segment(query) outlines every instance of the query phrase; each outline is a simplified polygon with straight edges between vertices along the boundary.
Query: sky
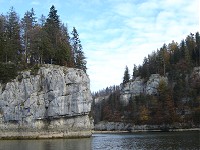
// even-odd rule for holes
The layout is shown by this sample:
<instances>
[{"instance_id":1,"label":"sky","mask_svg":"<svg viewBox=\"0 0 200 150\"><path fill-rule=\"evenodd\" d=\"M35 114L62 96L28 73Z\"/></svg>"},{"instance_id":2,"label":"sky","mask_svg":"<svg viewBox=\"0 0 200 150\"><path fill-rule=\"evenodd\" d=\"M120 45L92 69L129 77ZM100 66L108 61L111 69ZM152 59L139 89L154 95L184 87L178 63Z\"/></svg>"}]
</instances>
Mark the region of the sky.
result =
<instances>
[{"instance_id":1,"label":"sky","mask_svg":"<svg viewBox=\"0 0 200 150\"><path fill-rule=\"evenodd\" d=\"M133 64L140 65L143 63L143 59L153 52L160 48L164 43L169 44L173 40L178 43L188 35L191 33L195 33L200 30L200 4L199 0L0 0L0 13L6 14L12 6L21 19L25 12L34 8L36 15L39 19L41 15L48 16L49 10L52 5L54 5L60 18L63 23L67 23L69 32L71 33L73 27L76 27L82 44L84 53L87 58L87 70L90 80L91 91L96 91L114 85L118 85L122 82L125 68L127 64L131 75L133 68Z\"/></svg>"}]
</instances>

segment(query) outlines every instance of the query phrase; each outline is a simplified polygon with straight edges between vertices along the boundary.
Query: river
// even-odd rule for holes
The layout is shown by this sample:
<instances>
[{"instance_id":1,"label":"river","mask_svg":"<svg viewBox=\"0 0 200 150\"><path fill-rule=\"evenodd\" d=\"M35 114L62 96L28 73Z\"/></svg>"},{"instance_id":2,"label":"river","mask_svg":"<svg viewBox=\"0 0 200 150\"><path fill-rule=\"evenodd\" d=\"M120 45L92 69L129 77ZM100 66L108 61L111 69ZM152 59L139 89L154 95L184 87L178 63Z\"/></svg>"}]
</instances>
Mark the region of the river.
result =
<instances>
[{"instance_id":1,"label":"river","mask_svg":"<svg viewBox=\"0 0 200 150\"><path fill-rule=\"evenodd\" d=\"M137 149L144 150L157 150L161 149L162 150L166 149L171 150L183 150L181 149L190 150L196 150L200 149L200 131L184 131L182 132L150 132L128 133L121 133L93 134L91 138L75 139L59 139L37 140L0 140L0 150L113 150L130 150L128 149L135 150L139 150Z\"/></svg>"}]
</instances>

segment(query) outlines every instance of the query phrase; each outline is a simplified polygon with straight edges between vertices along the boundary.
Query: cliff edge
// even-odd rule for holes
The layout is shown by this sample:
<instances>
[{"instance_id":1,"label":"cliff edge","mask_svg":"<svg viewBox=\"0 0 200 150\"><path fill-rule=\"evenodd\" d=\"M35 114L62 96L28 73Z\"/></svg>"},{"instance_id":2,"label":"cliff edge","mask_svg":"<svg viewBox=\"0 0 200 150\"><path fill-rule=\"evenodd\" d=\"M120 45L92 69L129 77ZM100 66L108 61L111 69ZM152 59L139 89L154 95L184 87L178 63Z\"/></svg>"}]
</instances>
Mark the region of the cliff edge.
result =
<instances>
[{"instance_id":1,"label":"cliff edge","mask_svg":"<svg viewBox=\"0 0 200 150\"><path fill-rule=\"evenodd\" d=\"M24 71L19 74L16 79L3 85L0 84L0 138L55 138L86 137L91 135L91 130L93 127L93 123L90 117L91 106L92 98L90 88L89 78L82 70L53 65L43 65L41 68Z\"/></svg>"}]
</instances>

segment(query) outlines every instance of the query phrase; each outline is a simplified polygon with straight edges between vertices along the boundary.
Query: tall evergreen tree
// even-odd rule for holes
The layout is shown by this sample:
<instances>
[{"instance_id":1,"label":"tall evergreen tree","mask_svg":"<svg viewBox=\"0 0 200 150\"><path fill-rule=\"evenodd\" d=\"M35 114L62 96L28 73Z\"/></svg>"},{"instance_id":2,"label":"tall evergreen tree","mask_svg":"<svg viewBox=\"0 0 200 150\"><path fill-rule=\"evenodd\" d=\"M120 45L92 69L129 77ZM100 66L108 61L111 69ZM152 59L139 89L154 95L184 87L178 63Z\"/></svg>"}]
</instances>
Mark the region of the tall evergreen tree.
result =
<instances>
[{"instance_id":1,"label":"tall evergreen tree","mask_svg":"<svg viewBox=\"0 0 200 150\"><path fill-rule=\"evenodd\" d=\"M200 36L198 31L195 35L196 43L196 52L198 55L197 54L198 60L198 65L200 65Z\"/></svg>"},{"instance_id":2,"label":"tall evergreen tree","mask_svg":"<svg viewBox=\"0 0 200 150\"><path fill-rule=\"evenodd\" d=\"M7 18L5 30L5 56L4 58L5 62L12 61L10 62L18 63L19 58L20 56L19 54L21 50L21 46L20 31L20 27L19 18L16 12L15 13L13 6L8 13Z\"/></svg>"},{"instance_id":3,"label":"tall evergreen tree","mask_svg":"<svg viewBox=\"0 0 200 150\"><path fill-rule=\"evenodd\" d=\"M2 62L4 58L5 43L5 28L6 20L5 16L1 15L0 16L0 62Z\"/></svg>"},{"instance_id":4,"label":"tall evergreen tree","mask_svg":"<svg viewBox=\"0 0 200 150\"><path fill-rule=\"evenodd\" d=\"M127 66L125 68L123 80L123 84L127 84L125 83L129 82L130 78L129 70Z\"/></svg>"},{"instance_id":5,"label":"tall evergreen tree","mask_svg":"<svg viewBox=\"0 0 200 150\"><path fill-rule=\"evenodd\" d=\"M190 33L190 35L188 35L185 41L186 45L186 50L187 50L185 54L185 58L187 62L189 65L190 67L191 63L194 63L197 67L197 61L199 60L195 59L198 57L196 57L197 55L195 50L196 42L195 44L194 34Z\"/></svg>"},{"instance_id":6,"label":"tall evergreen tree","mask_svg":"<svg viewBox=\"0 0 200 150\"><path fill-rule=\"evenodd\" d=\"M35 12L34 14L34 10L32 7L31 11L27 11L24 15L24 17L23 17L21 22L23 31L22 42L23 42L23 46L25 57L25 61L26 63L30 63L32 57L32 53L34 53L32 48L34 43L33 41L32 30L34 29L36 21Z\"/></svg>"},{"instance_id":7,"label":"tall evergreen tree","mask_svg":"<svg viewBox=\"0 0 200 150\"><path fill-rule=\"evenodd\" d=\"M142 70L141 75L141 77L144 78L148 78L150 76L149 63L149 59L145 57L143 61L143 66L141 72Z\"/></svg>"},{"instance_id":8,"label":"tall evergreen tree","mask_svg":"<svg viewBox=\"0 0 200 150\"><path fill-rule=\"evenodd\" d=\"M57 14L57 10L56 10L54 5L52 5L52 8L51 6L50 11L44 27L46 32L47 32L48 37L51 42L51 45L48 46L51 47L46 53L48 54L46 57L46 63L52 63L52 59L53 60L55 61L56 57L57 56L55 56L58 50L59 50L58 45L60 30L60 23L59 16Z\"/></svg>"},{"instance_id":9,"label":"tall evergreen tree","mask_svg":"<svg viewBox=\"0 0 200 150\"><path fill-rule=\"evenodd\" d=\"M132 78L135 79L139 74L137 66L134 64L133 73Z\"/></svg>"},{"instance_id":10,"label":"tall evergreen tree","mask_svg":"<svg viewBox=\"0 0 200 150\"><path fill-rule=\"evenodd\" d=\"M160 65L161 69L162 70L164 70L160 73L163 74L165 76L166 71L169 71L167 69L169 68L169 64L170 60L169 62L169 56L170 56L168 52L166 44L165 43L162 47L161 49L160 47L160 57L161 63L160 61L161 67Z\"/></svg>"},{"instance_id":11,"label":"tall evergreen tree","mask_svg":"<svg viewBox=\"0 0 200 150\"><path fill-rule=\"evenodd\" d=\"M70 38L68 32L68 30L67 25L66 27L63 23L60 28L60 33L59 48L59 52L58 50L56 57L57 55L57 60L60 65L66 65L70 67L73 67L71 63L71 51Z\"/></svg>"},{"instance_id":12,"label":"tall evergreen tree","mask_svg":"<svg viewBox=\"0 0 200 150\"><path fill-rule=\"evenodd\" d=\"M75 27L74 26L72 33L71 43L72 49L72 54L75 66L77 68L82 69L85 73L87 69L86 65L87 61L86 63L86 57L84 55L84 51L83 53L82 48L81 41L80 41L78 33Z\"/></svg>"}]
</instances>

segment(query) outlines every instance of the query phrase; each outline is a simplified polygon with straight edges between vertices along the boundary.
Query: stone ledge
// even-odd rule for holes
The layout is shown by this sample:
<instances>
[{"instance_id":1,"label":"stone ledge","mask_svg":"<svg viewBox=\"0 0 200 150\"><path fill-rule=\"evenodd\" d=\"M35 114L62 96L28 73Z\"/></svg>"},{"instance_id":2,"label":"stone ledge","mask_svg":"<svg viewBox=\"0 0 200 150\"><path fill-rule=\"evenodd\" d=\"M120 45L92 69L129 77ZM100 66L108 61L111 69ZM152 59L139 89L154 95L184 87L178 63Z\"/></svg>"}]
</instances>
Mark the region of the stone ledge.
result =
<instances>
[{"instance_id":1,"label":"stone ledge","mask_svg":"<svg viewBox=\"0 0 200 150\"><path fill-rule=\"evenodd\" d=\"M14 132L0 132L0 140L8 140L25 139L46 139L63 138L84 138L91 137L92 133L92 131L85 131L69 132L16 132L12 131Z\"/></svg>"}]
</instances>

